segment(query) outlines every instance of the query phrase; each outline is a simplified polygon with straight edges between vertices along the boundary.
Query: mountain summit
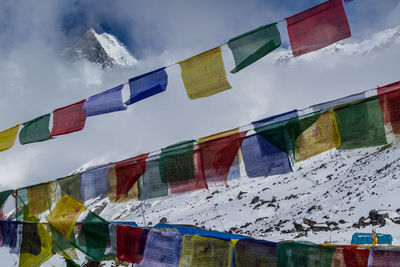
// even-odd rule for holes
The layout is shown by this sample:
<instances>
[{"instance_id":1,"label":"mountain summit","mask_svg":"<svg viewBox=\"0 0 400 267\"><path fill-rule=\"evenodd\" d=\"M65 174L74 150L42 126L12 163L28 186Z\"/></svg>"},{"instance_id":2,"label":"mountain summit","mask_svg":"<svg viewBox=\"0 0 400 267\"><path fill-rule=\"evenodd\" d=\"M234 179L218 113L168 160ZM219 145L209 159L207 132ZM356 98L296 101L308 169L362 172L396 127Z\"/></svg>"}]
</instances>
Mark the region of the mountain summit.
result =
<instances>
[{"instance_id":1,"label":"mountain summit","mask_svg":"<svg viewBox=\"0 0 400 267\"><path fill-rule=\"evenodd\" d=\"M64 55L75 60L83 59L84 58L91 62L96 64L104 68L110 68L115 65L124 66L130 66L136 64L137 60L131 55L124 45L120 43L116 37L110 34L106 33L99 34L92 28L90 28L77 43L73 46L64 50Z\"/></svg>"}]
</instances>

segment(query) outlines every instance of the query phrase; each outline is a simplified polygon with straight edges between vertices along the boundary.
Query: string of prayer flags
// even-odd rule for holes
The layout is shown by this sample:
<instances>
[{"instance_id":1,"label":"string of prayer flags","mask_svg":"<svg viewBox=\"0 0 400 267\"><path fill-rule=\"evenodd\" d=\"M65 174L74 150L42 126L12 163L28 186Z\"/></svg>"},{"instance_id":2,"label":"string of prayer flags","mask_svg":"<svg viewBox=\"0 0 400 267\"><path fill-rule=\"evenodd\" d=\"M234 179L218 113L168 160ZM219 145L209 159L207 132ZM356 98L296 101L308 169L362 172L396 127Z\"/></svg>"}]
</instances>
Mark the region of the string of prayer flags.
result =
<instances>
[{"instance_id":1,"label":"string of prayer flags","mask_svg":"<svg viewBox=\"0 0 400 267\"><path fill-rule=\"evenodd\" d=\"M400 135L400 104L399 106L400 100L400 81L397 82L393 83L377 88L377 92L379 103L383 111L384 117L384 121L385 125L390 127L390 132L395 133L393 134Z\"/></svg>"},{"instance_id":2,"label":"string of prayer flags","mask_svg":"<svg viewBox=\"0 0 400 267\"><path fill-rule=\"evenodd\" d=\"M166 196L168 195L168 182L161 177L159 166L159 157L154 157L148 157L146 164L146 168L145 172L139 180L140 199L142 200Z\"/></svg>"},{"instance_id":3,"label":"string of prayer flags","mask_svg":"<svg viewBox=\"0 0 400 267\"><path fill-rule=\"evenodd\" d=\"M301 161L318 154L339 146L341 141L338 126L335 115L333 111L329 111L322 114L312 115L313 119L317 117L319 118L308 127L298 136L295 141L296 147L295 156L297 161ZM305 118L299 121L301 128L303 123L309 124L307 123L309 118Z\"/></svg>"},{"instance_id":4,"label":"string of prayer flags","mask_svg":"<svg viewBox=\"0 0 400 267\"><path fill-rule=\"evenodd\" d=\"M384 247L371 247L369 256L368 265L370 267L375 267L394 266L399 265L400 261L400 249L398 248Z\"/></svg>"},{"instance_id":5,"label":"string of prayer flags","mask_svg":"<svg viewBox=\"0 0 400 267\"><path fill-rule=\"evenodd\" d=\"M273 23L258 28L238 36L228 41L228 46L232 52L235 62L235 67L230 73L236 73L244 68L260 59L271 52L277 48L281 46L281 39L279 31L277 27L277 23Z\"/></svg>"},{"instance_id":6,"label":"string of prayer flags","mask_svg":"<svg viewBox=\"0 0 400 267\"><path fill-rule=\"evenodd\" d=\"M155 266L170 267L174 267L178 266L179 260L181 256L182 238L180 234L150 230L148 233L143 258L140 263L135 265L137 267L151 267Z\"/></svg>"},{"instance_id":7,"label":"string of prayer flags","mask_svg":"<svg viewBox=\"0 0 400 267\"><path fill-rule=\"evenodd\" d=\"M130 199L137 199L139 195L138 183L137 182L141 175L145 172L146 168L146 159L149 154L143 154L132 158L118 162L115 165L114 171L110 168L109 177L109 182L110 188L108 194L110 201L115 202L121 202L126 201Z\"/></svg>"},{"instance_id":8,"label":"string of prayer flags","mask_svg":"<svg viewBox=\"0 0 400 267\"><path fill-rule=\"evenodd\" d=\"M46 115L41 116L25 123L24 122L23 127L19 135L19 141L22 145L35 142L39 142L47 140L51 138L50 135L49 125L50 119L50 114L46 114Z\"/></svg>"},{"instance_id":9,"label":"string of prayer flags","mask_svg":"<svg viewBox=\"0 0 400 267\"><path fill-rule=\"evenodd\" d=\"M51 137L62 135L82 130L84 128L86 120L86 116L83 108L84 102L87 100L82 100L82 101L57 109L53 111L53 127L51 133Z\"/></svg>"},{"instance_id":10,"label":"string of prayer flags","mask_svg":"<svg viewBox=\"0 0 400 267\"><path fill-rule=\"evenodd\" d=\"M57 182L60 187L61 193L63 195L68 195L72 198L79 202L83 202L82 196L81 193L81 174L77 174L64 178L58 179Z\"/></svg>"},{"instance_id":11,"label":"string of prayer flags","mask_svg":"<svg viewBox=\"0 0 400 267\"><path fill-rule=\"evenodd\" d=\"M105 164L107 165L95 166L88 169L82 173L81 178L81 196L83 201L84 201L104 195L106 195L108 191L108 177L109 169L115 166L111 164Z\"/></svg>"},{"instance_id":12,"label":"string of prayer flags","mask_svg":"<svg viewBox=\"0 0 400 267\"><path fill-rule=\"evenodd\" d=\"M164 67L159 69L158 69L142 75L129 79L130 93L130 99L124 103L127 105L130 105L134 103L162 92L165 91L168 83L168 77Z\"/></svg>"},{"instance_id":13,"label":"string of prayer flags","mask_svg":"<svg viewBox=\"0 0 400 267\"><path fill-rule=\"evenodd\" d=\"M181 74L188 97L193 100L198 98L210 96L232 88L227 80L221 52L221 47L217 47L183 61L179 62L181 69Z\"/></svg>"},{"instance_id":14,"label":"string of prayer flags","mask_svg":"<svg viewBox=\"0 0 400 267\"><path fill-rule=\"evenodd\" d=\"M316 244L309 242L281 242L278 247L278 266L310 266L327 267L331 267L332 259L335 252L335 248L333 247L316 245Z\"/></svg>"},{"instance_id":15,"label":"string of prayer flags","mask_svg":"<svg viewBox=\"0 0 400 267\"><path fill-rule=\"evenodd\" d=\"M248 131L239 132L239 128L227 131L206 137L201 138L198 140L204 174L207 184L227 185L228 174L234 160L239 150L241 144L247 132Z\"/></svg>"},{"instance_id":16,"label":"string of prayer flags","mask_svg":"<svg viewBox=\"0 0 400 267\"><path fill-rule=\"evenodd\" d=\"M51 246L52 248L52 239L49 233L49 229L47 225L43 224L35 223L24 223L23 226L23 230L21 246L20 250L19 263L20 267L25 266L23 267L39 266L45 262L52 257Z\"/></svg>"},{"instance_id":17,"label":"string of prayer flags","mask_svg":"<svg viewBox=\"0 0 400 267\"><path fill-rule=\"evenodd\" d=\"M89 212L82 225L77 238L73 243L74 246L94 260L99 261L103 258L109 241L109 236L108 227L109 223L103 219L92 212Z\"/></svg>"},{"instance_id":18,"label":"string of prayer flags","mask_svg":"<svg viewBox=\"0 0 400 267\"><path fill-rule=\"evenodd\" d=\"M337 119L341 138L341 144L338 149L352 149L366 147L383 145L387 143L384 125L383 115L376 96L374 96L357 103L351 103L347 105L338 107L339 108L334 109Z\"/></svg>"},{"instance_id":19,"label":"string of prayer flags","mask_svg":"<svg viewBox=\"0 0 400 267\"><path fill-rule=\"evenodd\" d=\"M260 240L244 239L240 239L236 244L234 248L234 252L235 264L236 267L243 267L264 266L268 267L273 266L277 266L278 243L276 243Z\"/></svg>"},{"instance_id":20,"label":"string of prayer flags","mask_svg":"<svg viewBox=\"0 0 400 267\"><path fill-rule=\"evenodd\" d=\"M361 92L363 93L359 93L348 96L334 100L318 104L314 105L310 107L314 112L316 112L329 109L330 108L338 106L343 104L347 104L351 102L359 101L365 98L366 98L366 96L365 92Z\"/></svg>"},{"instance_id":21,"label":"string of prayer flags","mask_svg":"<svg viewBox=\"0 0 400 267\"><path fill-rule=\"evenodd\" d=\"M232 245L231 241L199 236L184 235L182 244L182 253L180 262L178 267L187 267L191 266L206 267L230 267L232 259Z\"/></svg>"},{"instance_id":22,"label":"string of prayer flags","mask_svg":"<svg viewBox=\"0 0 400 267\"><path fill-rule=\"evenodd\" d=\"M0 151L8 150L9 149L14 145L16 137L17 137L19 128L19 124L15 126L4 131L0 132Z\"/></svg>"},{"instance_id":23,"label":"string of prayer flags","mask_svg":"<svg viewBox=\"0 0 400 267\"><path fill-rule=\"evenodd\" d=\"M50 213L47 218L48 223L67 238L67 239L71 240L71 233L72 233L77 220L81 213L88 209L79 202L67 195L64 195L59 201L54 208Z\"/></svg>"},{"instance_id":24,"label":"string of prayer flags","mask_svg":"<svg viewBox=\"0 0 400 267\"><path fill-rule=\"evenodd\" d=\"M28 207L29 211L28 216L29 217L41 214L50 209L52 203L50 183L46 183L27 188L28 200Z\"/></svg>"},{"instance_id":25,"label":"string of prayer flags","mask_svg":"<svg viewBox=\"0 0 400 267\"><path fill-rule=\"evenodd\" d=\"M194 151L194 139L189 141L184 141L167 147L161 150L159 164L160 174L163 182L167 182L171 193L180 193L206 188L207 186L201 167L201 162L199 165L199 154L198 150Z\"/></svg>"},{"instance_id":26,"label":"string of prayer flags","mask_svg":"<svg viewBox=\"0 0 400 267\"><path fill-rule=\"evenodd\" d=\"M330 0L290 17L286 18L289 37L293 55L296 57L322 48L334 43L340 40L345 39L351 36L350 28L343 5L342 0Z\"/></svg>"},{"instance_id":27,"label":"string of prayer flags","mask_svg":"<svg viewBox=\"0 0 400 267\"><path fill-rule=\"evenodd\" d=\"M242 147L243 158L247 176L252 178L257 177L275 175L288 173L292 171L292 170L288 154L275 146L267 140L258 134L254 134L246 137L243 141Z\"/></svg>"},{"instance_id":28,"label":"string of prayer flags","mask_svg":"<svg viewBox=\"0 0 400 267\"><path fill-rule=\"evenodd\" d=\"M293 110L288 112L273 116L260 120L253 122L252 123L255 129L254 130L265 139L272 144L282 151L288 153L289 157L294 158L294 146L295 136L298 131L299 125L299 119L297 110Z\"/></svg>"},{"instance_id":29,"label":"string of prayer flags","mask_svg":"<svg viewBox=\"0 0 400 267\"><path fill-rule=\"evenodd\" d=\"M83 109L86 116L93 116L118 111L126 110L128 108L124 104L122 98L122 94L123 84L116 87L90 97L83 105Z\"/></svg>"},{"instance_id":30,"label":"string of prayer flags","mask_svg":"<svg viewBox=\"0 0 400 267\"><path fill-rule=\"evenodd\" d=\"M117 256L119 260L132 263L138 263L142 260L148 232L148 230L144 229L136 228L129 226L117 225Z\"/></svg>"}]
</instances>

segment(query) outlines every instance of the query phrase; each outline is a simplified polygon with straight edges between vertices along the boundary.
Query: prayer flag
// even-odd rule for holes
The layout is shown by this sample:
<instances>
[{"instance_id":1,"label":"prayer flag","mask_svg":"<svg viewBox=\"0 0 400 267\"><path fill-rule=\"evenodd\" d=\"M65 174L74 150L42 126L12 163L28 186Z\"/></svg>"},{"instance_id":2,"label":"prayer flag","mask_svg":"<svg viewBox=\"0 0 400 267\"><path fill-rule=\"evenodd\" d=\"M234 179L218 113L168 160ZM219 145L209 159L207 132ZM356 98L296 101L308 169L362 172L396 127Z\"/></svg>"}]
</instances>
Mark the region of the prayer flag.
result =
<instances>
[{"instance_id":1,"label":"prayer flag","mask_svg":"<svg viewBox=\"0 0 400 267\"><path fill-rule=\"evenodd\" d=\"M73 260L77 260L79 259L76 252L75 248L72 245L71 241L75 239L75 235L74 232L71 233L70 240L69 240L63 235L50 225L48 226L50 226L52 242L52 252L62 256L67 259Z\"/></svg>"},{"instance_id":2,"label":"prayer flag","mask_svg":"<svg viewBox=\"0 0 400 267\"><path fill-rule=\"evenodd\" d=\"M193 99L210 96L231 88L231 86L227 80L220 47L215 48L180 62L179 62L182 72L182 78L189 98L193 100Z\"/></svg>"},{"instance_id":3,"label":"prayer flag","mask_svg":"<svg viewBox=\"0 0 400 267\"><path fill-rule=\"evenodd\" d=\"M39 185L27 188L28 200L28 206L29 210L28 217L34 216L42 213L48 210L51 206L52 202L51 195L50 191L51 191L49 183Z\"/></svg>"},{"instance_id":4,"label":"prayer flag","mask_svg":"<svg viewBox=\"0 0 400 267\"><path fill-rule=\"evenodd\" d=\"M201 162L199 165L199 154L198 150L194 151L194 146L195 140L185 141L169 146L161 150L159 165L162 181L167 182L172 193L179 193L201 189L207 187L201 167Z\"/></svg>"},{"instance_id":5,"label":"prayer flag","mask_svg":"<svg viewBox=\"0 0 400 267\"><path fill-rule=\"evenodd\" d=\"M70 240L73 229L77 220L81 213L87 209L87 208L80 203L69 196L65 194L59 201L56 205L54 209L52 210L47 218L47 220L51 226L52 226L61 233L68 239Z\"/></svg>"},{"instance_id":6,"label":"prayer flag","mask_svg":"<svg viewBox=\"0 0 400 267\"><path fill-rule=\"evenodd\" d=\"M85 102L83 106L84 112L86 116L93 116L127 109L122 100L122 93L123 85L118 85L120 86L115 87L99 94L92 96Z\"/></svg>"},{"instance_id":7,"label":"prayer flag","mask_svg":"<svg viewBox=\"0 0 400 267\"><path fill-rule=\"evenodd\" d=\"M1 231L2 247L7 247L10 249L10 253L15 254L19 254L20 248L21 239L22 231L22 223L17 221L2 221L0 225L1 227Z\"/></svg>"},{"instance_id":8,"label":"prayer flag","mask_svg":"<svg viewBox=\"0 0 400 267\"><path fill-rule=\"evenodd\" d=\"M303 266L318 267L331 267L332 259L335 252L335 247L323 246L311 243L312 242L281 242L278 247L278 266Z\"/></svg>"},{"instance_id":9,"label":"prayer flag","mask_svg":"<svg viewBox=\"0 0 400 267\"><path fill-rule=\"evenodd\" d=\"M83 108L84 102L87 100L82 100L82 101L75 103L71 105L60 108L53 111L53 127L51 133L51 137L70 133L82 130L84 128L86 120L86 116Z\"/></svg>"},{"instance_id":10,"label":"prayer flag","mask_svg":"<svg viewBox=\"0 0 400 267\"><path fill-rule=\"evenodd\" d=\"M352 149L366 147L383 145L387 143L384 126L383 115L376 96L374 96L357 103L353 103L333 109L337 118L341 139L341 144L338 149Z\"/></svg>"},{"instance_id":11,"label":"prayer flag","mask_svg":"<svg viewBox=\"0 0 400 267\"><path fill-rule=\"evenodd\" d=\"M243 239L238 241L234 247L234 251L235 263L236 267L244 267L263 266L268 267L277 266L278 254L278 243L269 242L267 241L248 239Z\"/></svg>"},{"instance_id":12,"label":"prayer flag","mask_svg":"<svg viewBox=\"0 0 400 267\"><path fill-rule=\"evenodd\" d=\"M232 245L231 241L212 238L207 237L184 235L182 244L182 253L180 262L178 267L187 267L191 266L206 267L230 267L232 259Z\"/></svg>"},{"instance_id":13,"label":"prayer flag","mask_svg":"<svg viewBox=\"0 0 400 267\"><path fill-rule=\"evenodd\" d=\"M286 18L289 37L293 55L296 57L319 49L351 36L350 30L345 11L341 0L330 0L290 17Z\"/></svg>"},{"instance_id":14,"label":"prayer flag","mask_svg":"<svg viewBox=\"0 0 400 267\"><path fill-rule=\"evenodd\" d=\"M17 137L19 126L19 124L15 126L4 131L0 132L0 151L3 151L9 149L14 145L16 137Z\"/></svg>"},{"instance_id":15,"label":"prayer flag","mask_svg":"<svg viewBox=\"0 0 400 267\"><path fill-rule=\"evenodd\" d=\"M82 173L81 178L81 192L82 200L84 201L104 195L106 195L108 191L108 175L109 169L115 167L111 164L102 165L93 167L88 169Z\"/></svg>"},{"instance_id":16,"label":"prayer flag","mask_svg":"<svg viewBox=\"0 0 400 267\"><path fill-rule=\"evenodd\" d=\"M51 246L52 248L52 240L49 231L48 226L44 224L38 223L25 223L23 226L23 231L21 247L20 255L19 260L19 266L24 266L28 267L35 266L39 266L45 262L52 257Z\"/></svg>"},{"instance_id":17,"label":"prayer flag","mask_svg":"<svg viewBox=\"0 0 400 267\"><path fill-rule=\"evenodd\" d=\"M377 91L379 103L383 111L385 125L390 127L390 131L397 135L400 135L400 81L381 87L377 87Z\"/></svg>"},{"instance_id":18,"label":"prayer flag","mask_svg":"<svg viewBox=\"0 0 400 267\"><path fill-rule=\"evenodd\" d=\"M270 142L258 134L254 134L245 138L242 144L242 151L245 169L248 177L253 177L268 176L273 175L284 174L292 171L290 161L287 153L281 150L275 146Z\"/></svg>"},{"instance_id":19,"label":"prayer flag","mask_svg":"<svg viewBox=\"0 0 400 267\"><path fill-rule=\"evenodd\" d=\"M174 267L178 266L179 261L181 253L182 240L182 236L180 234L150 230L148 233L143 258L139 264L135 264L135 267L151 267L155 266L170 267Z\"/></svg>"},{"instance_id":20,"label":"prayer flag","mask_svg":"<svg viewBox=\"0 0 400 267\"><path fill-rule=\"evenodd\" d=\"M129 105L162 92L165 91L168 83L168 77L164 67L145 74L129 79L130 93L130 99L124 103L127 105Z\"/></svg>"},{"instance_id":21,"label":"prayer flag","mask_svg":"<svg viewBox=\"0 0 400 267\"><path fill-rule=\"evenodd\" d=\"M89 212L79 232L78 237L73 243L74 246L94 260L99 261L103 258L109 239L108 227L109 223L105 220L92 212Z\"/></svg>"},{"instance_id":22,"label":"prayer flag","mask_svg":"<svg viewBox=\"0 0 400 267\"><path fill-rule=\"evenodd\" d=\"M294 148L295 136L299 128L299 124L298 111L293 109L292 111L273 116L260 120L253 122L252 123L255 129L254 130L265 139L272 144L282 151L288 153L289 157L294 158Z\"/></svg>"},{"instance_id":23,"label":"prayer flag","mask_svg":"<svg viewBox=\"0 0 400 267\"><path fill-rule=\"evenodd\" d=\"M146 168L146 159L149 154L143 154L138 156L122 161L116 163L114 169L110 169L109 176L109 181L110 189L108 194L110 201L115 202L122 202L131 199L139 197L138 184L137 182L140 176L145 172Z\"/></svg>"},{"instance_id":24,"label":"prayer flag","mask_svg":"<svg viewBox=\"0 0 400 267\"><path fill-rule=\"evenodd\" d=\"M47 140L51 138L50 135L49 124L50 118L50 114L47 114L27 122L22 125L24 126L22 129L19 135L19 140L22 145L35 142L39 142Z\"/></svg>"},{"instance_id":25,"label":"prayer flag","mask_svg":"<svg viewBox=\"0 0 400 267\"><path fill-rule=\"evenodd\" d=\"M2 208L5 203L9 197L9 196L13 194L14 191L12 190L8 190L6 191L0 192L0 208Z\"/></svg>"},{"instance_id":26,"label":"prayer flag","mask_svg":"<svg viewBox=\"0 0 400 267\"><path fill-rule=\"evenodd\" d=\"M68 195L74 199L79 202L83 202L82 196L81 193L81 174L77 174L64 178L58 179L57 182L59 184L62 196L63 195Z\"/></svg>"},{"instance_id":27,"label":"prayer flag","mask_svg":"<svg viewBox=\"0 0 400 267\"><path fill-rule=\"evenodd\" d=\"M148 158L146 162L146 168L145 172L139 180L140 192L140 199L142 200L152 198L167 196L168 194L168 182L162 179L160 174L159 165L159 157L153 157Z\"/></svg>"},{"instance_id":28,"label":"prayer flag","mask_svg":"<svg viewBox=\"0 0 400 267\"><path fill-rule=\"evenodd\" d=\"M281 40L279 31L275 23L267 25L263 26L256 29L243 34L232 39L228 41L228 46L231 50L234 57L235 63L235 67L230 73L235 73L260 59L271 52L277 48L281 46Z\"/></svg>"},{"instance_id":29,"label":"prayer flag","mask_svg":"<svg viewBox=\"0 0 400 267\"><path fill-rule=\"evenodd\" d=\"M352 246L339 246L341 247L336 247L336 249L340 249L342 250L344 262L345 266L360 267L368 266L368 261L370 252L369 248L360 248Z\"/></svg>"},{"instance_id":30,"label":"prayer flag","mask_svg":"<svg viewBox=\"0 0 400 267\"><path fill-rule=\"evenodd\" d=\"M368 266L371 267L382 267L391 266L395 267L396 265L400 267L400 248L396 247L371 247L370 253L369 255Z\"/></svg>"},{"instance_id":31,"label":"prayer flag","mask_svg":"<svg viewBox=\"0 0 400 267\"><path fill-rule=\"evenodd\" d=\"M324 110L337 106L344 104L348 104L351 102L353 102L361 100L365 98L366 96L366 94L364 92L362 93L355 94L341 98L335 100L322 103L311 106L310 108L312 108L314 112L316 112Z\"/></svg>"},{"instance_id":32,"label":"prayer flag","mask_svg":"<svg viewBox=\"0 0 400 267\"><path fill-rule=\"evenodd\" d=\"M318 115L318 119L301 133L296 140L296 148L295 155L297 161L301 161L306 159L310 157L334 148L340 145L340 137L336 120L335 114L331 111ZM303 120L300 120L300 126L303 122Z\"/></svg>"},{"instance_id":33,"label":"prayer flag","mask_svg":"<svg viewBox=\"0 0 400 267\"><path fill-rule=\"evenodd\" d=\"M140 263L143 257L143 253L145 247L148 230L144 229L137 228L129 226L118 225L116 231L117 229L117 256L119 260L132 263Z\"/></svg>"},{"instance_id":34,"label":"prayer flag","mask_svg":"<svg viewBox=\"0 0 400 267\"><path fill-rule=\"evenodd\" d=\"M198 141L201 155L202 165L207 184L227 185L227 180L229 171L236 156L247 131L239 133L239 127L225 132L201 138Z\"/></svg>"}]
</instances>

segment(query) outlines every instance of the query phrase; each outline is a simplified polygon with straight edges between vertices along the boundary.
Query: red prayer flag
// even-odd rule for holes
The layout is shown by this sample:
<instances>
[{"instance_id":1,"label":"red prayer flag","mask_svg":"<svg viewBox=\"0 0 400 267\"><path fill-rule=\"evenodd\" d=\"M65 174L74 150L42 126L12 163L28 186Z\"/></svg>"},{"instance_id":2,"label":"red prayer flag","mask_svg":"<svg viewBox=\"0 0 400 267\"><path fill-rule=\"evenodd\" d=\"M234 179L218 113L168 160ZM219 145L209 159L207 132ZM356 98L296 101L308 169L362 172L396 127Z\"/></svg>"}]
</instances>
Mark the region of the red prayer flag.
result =
<instances>
[{"instance_id":1,"label":"red prayer flag","mask_svg":"<svg viewBox=\"0 0 400 267\"><path fill-rule=\"evenodd\" d=\"M83 110L83 105L86 100L82 100L82 101L75 103L71 105L60 108L53 111L53 127L51 133L51 137L61 135L82 130L85 126L86 116Z\"/></svg>"},{"instance_id":2,"label":"red prayer flag","mask_svg":"<svg viewBox=\"0 0 400 267\"><path fill-rule=\"evenodd\" d=\"M360 249L356 247L344 246L343 248L342 246L344 259L346 266L357 267L364 267L368 265L368 262L370 250L368 249Z\"/></svg>"},{"instance_id":3,"label":"red prayer flag","mask_svg":"<svg viewBox=\"0 0 400 267\"><path fill-rule=\"evenodd\" d=\"M396 134L400 134L400 81L392 83L382 87L377 87L378 100L383 111L385 125L390 124L392 128L392 132Z\"/></svg>"},{"instance_id":4,"label":"red prayer flag","mask_svg":"<svg viewBox=\"0 0 400 267\"><path fill-rule=\"evenodd\" d=\"M213 183L227 185L227 180L229 171L241 145L243 140L246 135L247 131L243 132L239 132L228 136L204 142L199 144L201 153L202 166L204 170L205 180L206 178L207 183Z\"/></svg>"},{"instance_id":5,"label":"red prayer flag","mask_svg":"<svg viewBox=\"0 0 400 267\"><path fill-rule=\"evenodd\" d=\"M149 154L148 152L147 154L143 154L129 159L118 162L115 165L116 178L117 182L116 187L116 202L121 198L126 198L130 190L140 177L146 170L146 160Z\"/></svg>"},{"instance_id":6,"label":"red prayer flag","mask_svg":"<svg viewBox=\"0 0 400 267\"><path fill-rule=\"evenodd\" d=\"M132 263L139 263L142 259L147 235L147 231L139 228L135 228L130 226L117 225L117 256L119 260Z\"/></svg>"},{"instance_id":7,"label":"red prayer flag","mask_svg":"<svg viewBox=\"0 0 400 267\"><path fill-rule=\"evenodd\" d=\"M343 5L341 0L330 0L328 1L290 17L286 18L289 37L293 55L296 57L319 49L351 36L351 32Z\"/></svg>"}]
</instances>

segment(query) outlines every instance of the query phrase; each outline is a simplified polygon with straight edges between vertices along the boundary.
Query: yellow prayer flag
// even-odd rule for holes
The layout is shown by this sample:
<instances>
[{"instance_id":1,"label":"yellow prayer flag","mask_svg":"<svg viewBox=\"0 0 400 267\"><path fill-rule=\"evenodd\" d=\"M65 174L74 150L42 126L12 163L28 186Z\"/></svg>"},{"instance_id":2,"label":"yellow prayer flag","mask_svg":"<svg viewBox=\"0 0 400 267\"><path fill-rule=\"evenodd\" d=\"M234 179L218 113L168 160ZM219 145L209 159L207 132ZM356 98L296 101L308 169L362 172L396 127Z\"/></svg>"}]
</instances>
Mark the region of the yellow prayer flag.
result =
<instances>
[{"instance_id":1,"label":"yellow prayer flag","mask_svg":"<svg viewBox=\"0 0 400 267\"><path fill-rule=\"evenodd\" d=\"M316 121L300 135L296 138L296 146L295 155L297 161L301 161L318 154L328 150L336 147L340 145L340 136L336 119L335 115L333 111L331 111L321 114L317 121Z\"/></svg>"},{"instance_id":2,"label":"yellow prayer flag","mask_svg":"<svg viewBox=\"0 0 400 267\"><path fill-rule=\"evenodd\" d=\"M77 220L81 213L87 209L84 205L67 195L64 195L56 205L47 218L47 221L58 231L64 235L67 239L71 239L71 234Z\"/></svg>"},{"instance_id":3,"label":"yellow prayer flag","mask_svg":"<svg viewBox=\"0 0 400 267\"><path fill-rule=\"evenodd\" d=\"M4 131L0 132L0 151L3 151L9 149L14 145L18 132L19 128L19 124L17 125Z\"/></svg>"},{"instance_id":4,"label":"yellow prayer flag","mask_svg":"<svg viewBox=\"0 0 400 267\"><path fill-rule=\"evenodd\" d=\"M235 129L230 130L219 133L205 137L200 138L198 141L198 143L202 143L213 140L221 138L235 134L239 132L239 128L235 128Z\"/></svg>"},{"instance_id":5,"label":"yellow prayer flag","mask_svg":"<svg viewBox=\"0 0 400 267\"><path fill-rule=\"evenodd\" d=\"M116 173L115 168L110 168L108 172L108 181L109 187L108 192L107 194L110 201L111 202L116 203L120 203L125 202L132 199L138 199L139 197L139 191L138 182L135 182L135 183L128 192L127 194L119 194L118 199L117 201L117 177Z\"/></svg>"},{"instance_id":6,"label":"yellow prayer flag","mask_svg":"<svg viewBox=\"0 0 400 267\"><path fill-rule=\"evenodd\" d=\"M231 266L232 253L233 243L229 240L224 240L213 238L197 236L184 235L182 244L182 251L181 258L179 263L179 267L187 267L191 266L204 267L208 267L212 266L219 267L227 267Z\"/></svg>"},{"instance_id":7,"label":"yellow prayer flag","mask_svg":"<svg viewBox=\"0 0 400 267\"><path fill-rule=\"evenodd\" d=\"M44 224L38 223L37 228L38 226L38 232L40 239L40 243L41 249L39 254L38 255L34 255L29 253L20 253L19 262L19 266L22 267L40 266L42 264L52 257L51 246L52 248L52 239L49 233L50 230L48 226Z\"/></svg>"},{"instance_id":8,"label":"yellow prayer flag","mask_svg":"<svg viewBox=\"0 0 400 267\"><path fill-rule=\"evenodd\" d=\"M231 86L227 80L221 52L221 47L217 47L210 50L185 60L180 62L182 78L188 95L190 99L194 99L202 97L207 97L231 88Z\"/></svg>"},{"instance_id":9,"label":"yellow prayer flag","mask_svg":"<svg viewBox=\"0 0 400 267\"><path fill-rule=\"evenodd\" d=\"M29 210L28 217L40 214L46 211L50 208L52 202L50 184L46 183L47 184L42 184L37 186L31 187L27 189L28 199L28 204Z\"/></svg>"}]
</instances>

